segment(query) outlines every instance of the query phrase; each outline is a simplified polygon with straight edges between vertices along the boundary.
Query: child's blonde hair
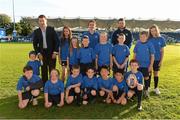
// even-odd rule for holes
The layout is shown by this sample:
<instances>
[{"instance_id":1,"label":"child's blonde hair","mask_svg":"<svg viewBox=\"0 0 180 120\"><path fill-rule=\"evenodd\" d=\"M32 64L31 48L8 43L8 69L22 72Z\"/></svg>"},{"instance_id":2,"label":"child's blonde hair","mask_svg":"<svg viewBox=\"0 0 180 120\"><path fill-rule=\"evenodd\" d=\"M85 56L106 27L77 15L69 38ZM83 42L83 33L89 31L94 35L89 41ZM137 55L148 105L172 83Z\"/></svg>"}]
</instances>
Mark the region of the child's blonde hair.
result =
<instances>
[{"instance_id":1,"label":"child's blonde hair","mask_svg":"<svg viewBox=\"0 0 180 120\"><path fill-rule=\"evenodd\" d=\"M100 35L106 35L107 36L108 35L107 32L100 32Z\"/></svg>"}]
</instances>

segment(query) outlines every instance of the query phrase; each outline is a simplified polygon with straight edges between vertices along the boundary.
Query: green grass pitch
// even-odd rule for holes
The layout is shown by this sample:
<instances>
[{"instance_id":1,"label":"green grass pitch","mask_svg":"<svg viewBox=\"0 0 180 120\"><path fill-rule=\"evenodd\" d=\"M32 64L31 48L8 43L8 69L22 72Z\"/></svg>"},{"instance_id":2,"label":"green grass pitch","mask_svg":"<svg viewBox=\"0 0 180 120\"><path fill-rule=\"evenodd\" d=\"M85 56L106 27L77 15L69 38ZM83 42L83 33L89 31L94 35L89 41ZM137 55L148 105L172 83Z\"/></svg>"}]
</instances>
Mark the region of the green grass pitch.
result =
<instances>
[{"instance_id":1,"label":"green grass pitch","mask_svg":"<svg viewBox=\"0 0 180 120\"><path fill-rule=\"evenodd\" d=\"M152 91L150 94L151 95L150 99L143 99L142 105L143 105L143 112L138 112L136 108L136 101L130 102L125 106L109 104L109 105L101 103L97 103L92 105L82 106L79 107L75 105L66 105L62 108L53 107L50 109L45 109L43 105L43 101L42 95L39 99L39 105L33 108L30 104L26 109L22 110L18 109L17 105L18 101L17 95L16 86L18 79L22 73L22 69L28 59L28 53L32 48L32 44L0 44L0 119L7 118L14 118L18 119L23 118L42 118L46 119L51 118L61 118L65 119L80 118L107 118L112 119L110 118L118 119L116 118L127 119L180 119L180 45L167 45L165 49L165 54L162 69L161 67L159 87L161 92L160 96L155 95ZM153 79L151 82L151 92L153 89ZM57 64L58 70L60 68Z\"/></svg>"}]
</instances>

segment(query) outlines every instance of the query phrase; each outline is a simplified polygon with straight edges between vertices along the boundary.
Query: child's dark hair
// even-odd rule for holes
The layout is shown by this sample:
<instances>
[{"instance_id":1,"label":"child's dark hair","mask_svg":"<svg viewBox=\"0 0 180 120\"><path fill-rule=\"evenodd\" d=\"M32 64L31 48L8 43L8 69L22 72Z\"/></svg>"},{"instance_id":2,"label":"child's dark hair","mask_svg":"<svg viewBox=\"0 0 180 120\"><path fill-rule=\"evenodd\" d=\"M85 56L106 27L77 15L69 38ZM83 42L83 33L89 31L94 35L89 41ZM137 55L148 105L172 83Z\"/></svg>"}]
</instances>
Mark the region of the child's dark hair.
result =
<instances>
[{"instance_id":1,"label":"child's dark hair","mask_svg":"<svg viewBox=\"0 0 180 120\"><path fill-rule=\"evenodd\" d=\"M117 36L121 36L125 37L125 34L121 33Z\"/></svg>"},{"instance_id":2,"label":"child's dark hair","mask_svg":"<svg viewBox=\"0 0 180 120\"><path fill-rule=\"evenodd\" d=\"M149 32L147 31L142 31L138 34L141 35L147 35L145 36L149 37Z\"/></svg>"},{"instance_id":3,"label":"child's dark hair","mask_svg":"<svg viewBox=\"0 0 180 120\"><path fill-rule=\"evenodd\" d=\"M29 54L29 58L31 54L32 56L32 54L36 56L36 52L34 51L30 51Z\"/></svg>"},{"instance_id":4,"label":"child's dark hair","mask_svg":"<svg viewBox=\"0 0 180 120\"><path fill-rule=\"evenodd\" d=\"M90 69L94 71L95 71L95 68L92 66L88 66L86 70L87 73L89 69L90 71Z\"/></svg>"},{"instance_id":5,"label":"child's dark hair","mask_svg":"<svg viewBox=\"0 0 180 120\"><path fill-rule=\"evenodd\" d=\"M109 71L110 70L109 66L105 65L101 66L100 72L102 69L105 69Z\"/></svg>"},{"instance_id":6,"label":"child's dark hair","mask_svg":"<svg viewBox=\"0 0 180 120\"><path fill-rule=\"evenodd\" d=\"M42 14L43 15L39 15L38 18L45 18L46 20L46 16Z\"/></svg>"},{"instance_id":7,"label":"child's dark hair","mask_svg":"<svg viewBox=\"0 0 180 120\"><path fill-rule=\"evenodd\" d=\"M76 69L80 69L80 66L78 65L73 65L72 68L72 70Z\"/></svg>"},{"instance_id":8,"label":"child's dark hair","mask_svg":"<svg viewBox=\"0 0 180 120\"><path fill-rule=\"evenodd\" d=\"M32 67L28 65L23 68L23 73L25 73L27 71L33 71Z\"/></svg>"},{"instance_id":9,"label":"child's dark hair","mask_svg":"<svg viewBox=\"0 0 180 120\"><path fill-rule=\"evenodd\" d=\"M121 74L123 79L124 79L124 77L123 73L119 71L115 71L114 74L115 76L117 73Z\"/></svg>"},{"instance_id":10,"label":"child's dark hair","mask_svg":"<svg viewBox=\"0 0 180 120\"><path fill-rule=\"evenodd\" d=\"M88 23L88 25L92 22L96 24L96 21L94 20L90 20Z\"/></svg>"},{"instance_id":11,"label":"child's dark hair","mask_svg":"<svg viewBox=\"0 0 180 120\"><path fill-rule=\"evenodd\" d=\"M130 65L132 63L137 63L139 65L138 61L135 59L131 59L130 61Z\"/></svg>"},{"instance_id":12,"label":"child's dark hair","mask_svg":"<svg viewBox=\"0 0 180 120\"><path fill-rule=\"evenodd\" d=\"M82 42L84 39L88 39L89 41L89 37L86 35L85 34L82 38ZM83 43L81 42L82 47L84 47Z\"/></svg>"},{"instance_id":13,"label":"child's dark hair","mask_svg":"<svg viewBox=\"0 0 180 120\"><path fill-rule=\"evenodd\" d=\"M114 70L114 75L118 73L122 74L123 76L122 72L121 72L117 70L115 72Z\"/></svg>"},{"instance_id":14,"label":"child's dark hair","mask_svg":"<svg viewBox=\"0 0 180 120\"><path fill-rule=\"evenodd\" d=\"M125 19L124 18L120 18L119 17L118 22L121 21L125 21Z\"/></svg>"}]
</instances>

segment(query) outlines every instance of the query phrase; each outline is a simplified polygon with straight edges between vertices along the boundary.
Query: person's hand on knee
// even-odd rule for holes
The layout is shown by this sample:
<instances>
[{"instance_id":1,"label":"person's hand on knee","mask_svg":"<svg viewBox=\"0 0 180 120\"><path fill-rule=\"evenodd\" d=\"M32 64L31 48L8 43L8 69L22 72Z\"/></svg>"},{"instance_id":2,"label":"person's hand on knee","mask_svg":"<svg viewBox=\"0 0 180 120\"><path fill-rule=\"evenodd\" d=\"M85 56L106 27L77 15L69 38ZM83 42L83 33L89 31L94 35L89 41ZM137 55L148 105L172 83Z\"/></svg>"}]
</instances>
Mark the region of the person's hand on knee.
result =
<instances>
[{"instance_id":1,"label":"person's hand on knee","mask_svg":"<svg viewBox=\"0 0 180 120\"><path fill-rule=\"evenodd\" d=\"M143 90L143 85L142 84L138 84L137 87L137 88L139 91Z\"/></svg>"},{"instance_id":2,"label":"person's hand on knee","mask_svg":"<svg viewBox=\"0 0 180 120\"><path fill-rule=\"evenodd\" d=\"M133 92L132 91L128 91L127 96L129 97L127 98L132 98L133 94Z\"/></svg>"},{"instance_id":3,"label":"person's hand on knee","mask_svg":"<svg viewBox=\"0 0 180 120\"><path fill-rule=\"evenodd\" d=\"M105 95L105 92L101 90L100 92L99 92L101 97Z\"/></svg>"},{"instance_id":4,"label":"person's hand on knee","mask_svg":"<svg viewBox=\"0 0 180 120\"><path fill-rule=\"evenodd\" d=\"M96 92L97 91L93 90L91 91L91 95L96 96Z\"/></svg>"},{"instance_id":5,"label":"person's hand on knee","mask_svg":"<svg viewBox=\"0 0 180 120\"><path fill-rule=\"evenodd\" d=\"M77 87L73 90L75 90L75 93L80 93L80 89L81 88Z\"/></svg>"},{"instance_id":6,"label":"person's hand on knee","mask_svg":"<svg viewBox=\"0 0 180 120\"><path fill-rule=\"evenodd\" d=\"M121 101L121 105L125 105L127 102L126 98L123 98Z\"/></svg>"},{"instance_id":7,"label":"person's hand on knee","mask_svg":"<svg viewBox=\"0 0 180 120\"><path fill-rule=\"evenodd\" d=\"M52 103L50 102L45 102L45 106L46 108L50 108L52 105Z\"/></svg>"},{"instance_id":8,"label":"person's hand on knee","mask_svg":"<svg viewBox=\"0 0 180 120\"><path fill-rule=\"evenodd\" d=\"M56 105L59 107L65 106L64 105L64 101L62 101L58 104Z\"/></svg>"},{"instance_id":9,"label":"person's hand on knee","mask_svg":"<svg viewBox=\"0 0 180 120\"><path fill-rule=\"evenodd\" d=\"M111 99L110 98L106 98L106 103L109 104L111 103Z\"/></svg>"}]
</instances>

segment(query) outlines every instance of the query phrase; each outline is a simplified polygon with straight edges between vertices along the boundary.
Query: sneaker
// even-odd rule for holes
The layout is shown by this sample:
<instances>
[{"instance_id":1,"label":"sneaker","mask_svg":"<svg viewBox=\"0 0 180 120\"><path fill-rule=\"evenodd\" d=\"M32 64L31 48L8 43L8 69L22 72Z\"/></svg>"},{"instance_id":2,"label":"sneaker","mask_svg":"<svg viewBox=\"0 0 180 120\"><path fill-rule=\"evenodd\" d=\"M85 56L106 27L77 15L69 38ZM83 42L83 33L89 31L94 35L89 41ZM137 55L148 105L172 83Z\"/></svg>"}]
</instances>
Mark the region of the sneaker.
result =
<instances>
[{"instance_id":1,"label":"sneaker","mask_svg":"<svg viewBox=\"0 0 180 120\"><path fill-rule=\"evenodd\" d=\"M102 102L105 103L106 103L106 99L103 99Z\"/></svg>"},{"instance_id":2,"label":"sneaker","mask_svg":"<svg viewBox=\"0 0 180 120\"><path fill-rule=\"evenodd\" d=\"M150 88L149 86L147 91L150 92Z\"/></svg>"},{"instance_id":3,"label":"sneaker","mask_svg":"<svg viewBox=\"0 0 180 120\"><path fill-rule=\"evenodd\" d=\"M39 105L38 104L38 102L36 98L35 97L32 101L33 106Z\"/></svg>"},{"instance_id":4,"label":"sneaker","mask_svg":"<svg viewBox=\"0 0 180 120\"><path fill-rule=\"evenodd\" d=\"M145 90L144 93L145 97L148 98L150 97L148 90Z\"/></svg>"},{"instance_id":5,"label":"sneaker","mask_svg":"<svg viewBox=\"0 0 180 120\"><path fill-rule=\"evenodd\" d=\"M142 106L140 106L142 105L138 106L138 111L142 111Z\"/></svg>"},{"instance_id":6,"label":"sneaker","mask_svg":"<svg viewBox=\"0 0 180 120\"><path fill-rule=\"evenodd\" d=\"M87 105L88 103L88 101L83 101L83 105Z\"/></svg>"},{"instance_id":7,"label":"sneaker","mask_svg":"<svg viewBox=\"0 0 180 120\"><path fill-rule=\"evenodd\" d=\"M161 93L158 88L155 88L154 91L157 95L161 94Z\"/></svg>"}]
</instances>

